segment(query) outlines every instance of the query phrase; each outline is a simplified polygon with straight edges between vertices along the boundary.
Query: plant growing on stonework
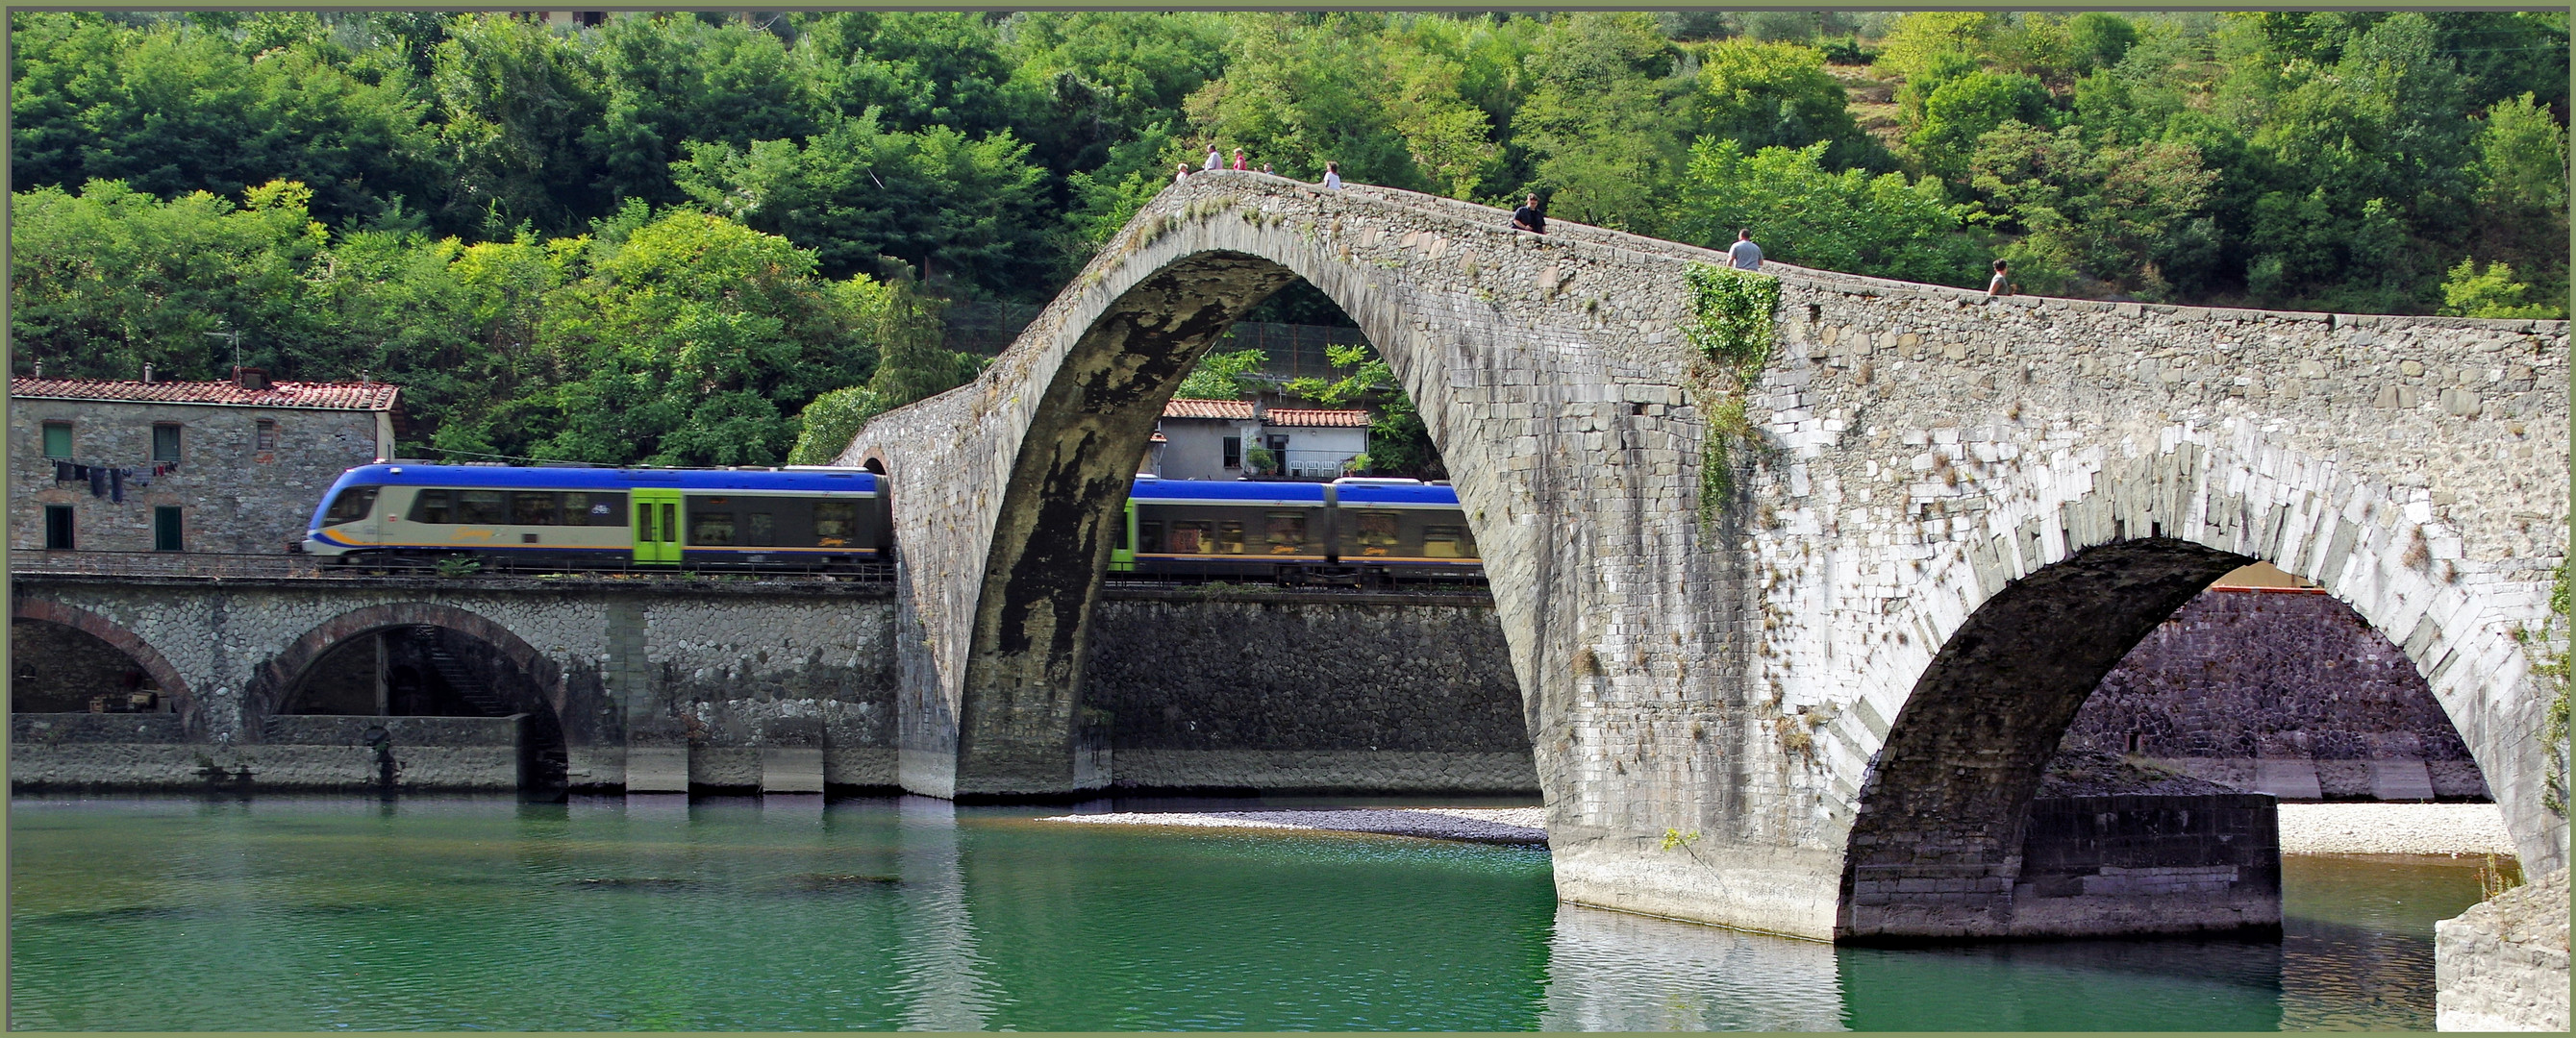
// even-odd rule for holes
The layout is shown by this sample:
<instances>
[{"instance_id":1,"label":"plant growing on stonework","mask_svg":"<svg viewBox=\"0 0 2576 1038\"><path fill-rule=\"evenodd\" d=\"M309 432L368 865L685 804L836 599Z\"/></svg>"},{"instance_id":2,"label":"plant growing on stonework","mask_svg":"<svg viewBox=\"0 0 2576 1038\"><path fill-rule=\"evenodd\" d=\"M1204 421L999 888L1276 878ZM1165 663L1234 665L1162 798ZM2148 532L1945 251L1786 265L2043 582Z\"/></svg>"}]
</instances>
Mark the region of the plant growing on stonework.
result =
<instances>
[{"instance_id":1,"label":"plant growing on stonework","mask_svg":"<svg viewBox=\"0 0 2576 1038\"><path fill-rule=\"evenodd\" d=\"M471 576L483 569L480 561L468 558L448 558L438 561L436 568L436 576L443 578L459 578Z\"/></svg>"},{"instance_id":2,"label":"plant growing on stonework","mask_svg":"<svg viewBox=\"0 0 2576 1038\"><path fill-rule=\"evenodd\" d=\"M1692 293L1693 315L1683 332L1698 354L1689 373L1689 384L1707 422L1700 504L1703 521L1711 519L1733 488L1727 443L1734 441L1752 442L1757 434L1748 409L1748 397L1770 355L1775 335L1775 315L1780 299L1780 285L1775 277L1694 263L1686 271L1686 282Z\"/></svg>"},{"instance_id":3,"label":"plant growing on stonework","mask_svg":"<svg viewBox=\"0 0 2576 1038\"><path fill-rule=\"evenodd\" d=\"M2563 817L2567 815L2569 800L2570 721L2571 717L2569 639L2571 632L2571 591L2567 563L2562 561L2556 570L2550 600L2551 613L2546 627L2535 634L2525 629L2519 636L2526 644L2537 640L2534 671L2552 695L2542 732L2546 762L2542 805L2552 813Z\"/></svg>"}]
</instances>

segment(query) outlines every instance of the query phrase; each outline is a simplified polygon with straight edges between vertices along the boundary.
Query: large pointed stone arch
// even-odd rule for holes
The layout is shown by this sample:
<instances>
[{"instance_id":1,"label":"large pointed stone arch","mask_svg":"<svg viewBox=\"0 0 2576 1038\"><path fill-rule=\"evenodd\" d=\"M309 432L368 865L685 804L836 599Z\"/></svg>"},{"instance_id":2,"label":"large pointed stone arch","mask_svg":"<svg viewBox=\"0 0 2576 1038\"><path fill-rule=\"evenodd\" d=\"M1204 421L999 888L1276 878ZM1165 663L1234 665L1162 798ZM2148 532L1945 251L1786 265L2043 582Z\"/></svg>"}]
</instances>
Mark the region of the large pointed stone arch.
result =
<instances>
[{"instance_id":1,"label":"large pointed stone arch","mask_svg":"<svg viewBox=\"0 0 2576 1038\"><path fill-rule=\"evenodd\" d=\"M2539 816L2534 750L2505 750L2539 707L2532 682L2457 683L2523 666L2509 631L2543 621L2547 570L2565 553L2566 324L2284 313L2017 298L1771 266L1782 287L1777 350L1748 406L1759 433L1724 452L1739 478L1712 514L1700 508L1707 427L1690 392L1688 265L1720 258L1710 251L1566 224L1543 237L1507 230L1501 211L1380 188L1327 192L1251 173L1197 174L1152 201L981 379L869 423L841 458L881 462L896 485L902 784L938 796L1068 795L1104 784L1116 764L1086 731L1078 665L1114 508L1165 395L1223 325L1293 275L1316 285L1358 321L1420 407L1481 543L1547 796L1558 894L1571 901L1821 938L1836 934L1846 853L1873 764L1934 657L1990 597L2085 549L2129 541L2203 545L2202 559L2149 582L2188 584L2221 553L2274 560L2323 581L2413 653L2474 746L2536 870L2559 867L2564 825ZM2381 565L2392 558L2442 589L2420 594ZM2141 581L2159 556L2100 555Z\"/></svg>"}]
</instances>

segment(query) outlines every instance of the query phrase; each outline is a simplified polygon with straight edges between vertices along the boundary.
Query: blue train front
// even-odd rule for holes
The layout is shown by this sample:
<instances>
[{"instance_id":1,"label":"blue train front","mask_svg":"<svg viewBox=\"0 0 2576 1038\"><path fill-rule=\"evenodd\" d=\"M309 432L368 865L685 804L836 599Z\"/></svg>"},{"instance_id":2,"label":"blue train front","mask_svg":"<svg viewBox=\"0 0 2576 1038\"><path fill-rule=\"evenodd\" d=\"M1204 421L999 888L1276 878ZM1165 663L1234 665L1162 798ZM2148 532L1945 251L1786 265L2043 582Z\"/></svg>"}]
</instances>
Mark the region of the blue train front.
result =
<instances>
[{"instance_id":1,"label":"blue train front","mask_svg":"<svg viewBox=\"0 0 2576 1038\"><path fill-rule=\"evenodd\" d=\"M840 469L690 470L377 464L348 470L331 488L310 521L304 552L346 563L419 567L464 558L511 567L656 567L835 568L891 560L895 545L884 479L872 473ZM1124 512L1121 542L1112 550L1112 573L1164 577L1272 578L1287 583L1336 579L1475 578L1482 561L1452 487L1409 480L1344 479L1331 483L1166 480L1140 475Z\"/></svg>"},{"instance_id":2,"label":"blue train front","mask_svg":"<svg viewBox=\"0 0 2576 1038\"><path fill-rule=\"evenodd\" d=\"M518 566L642 565L843 566L883 560L891 555L892 528L880 476L845 470L682 470L381 464L350 469L337 480L311 519L304 551L351 561L420 566L458 557Z\"/></svg>"}]
</instances>

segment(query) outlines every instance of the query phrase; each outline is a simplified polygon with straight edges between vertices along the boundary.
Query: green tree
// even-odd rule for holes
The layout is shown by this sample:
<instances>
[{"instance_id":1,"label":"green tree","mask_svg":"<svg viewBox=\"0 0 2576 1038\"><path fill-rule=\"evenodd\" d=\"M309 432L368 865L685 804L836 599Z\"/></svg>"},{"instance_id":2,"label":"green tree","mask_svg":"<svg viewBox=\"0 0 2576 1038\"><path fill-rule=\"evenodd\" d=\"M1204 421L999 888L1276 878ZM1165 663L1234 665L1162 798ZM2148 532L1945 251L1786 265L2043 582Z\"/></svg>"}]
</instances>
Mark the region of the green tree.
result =
<instances>
[{"instance_id":1,"label":"green tree","mask_svg":"<svg viewBox=\"0 0 2576 1038\"><path fill-rule=\"evenodd\" d=\"M1973 71L1944 83L1925 97L1921 120L1904 139L1907 153L1922 171L1952 183L1965 183L1977 138L2009 122L2048 127L2053 120L2049 94L2036 78L2020 74Z\"/></svg>"},{"instance_id":2,"label":"green tree","mask_svg":"<svg viewBox=\"0 0 2576 1038\"><path fill-rule=\"evenodd\" d=\"M2449 270L2441 289L2444 302L2439 312L2447 315L2484 318L2525 318L2558 319L2566 315L2563 307L2546 301L2526 301L2531 286L2515 281L2512 267L2500 260L2481 270L2473 259L2465 259Z\"/></svg>"},{"instance_id":3,"label":"green tree","mask_svg":"<svg viewBox=\"0 0 2576 1038\"><path fill-rule=\"evenodd\" d=\"M163 378L217 378L225 374L233 355L209 333L240 332L246 363L277 369L281 343L313 337L304 304L308 277L327 243L327 231L308 214L309 193L301 184L273 182L247 190L240 205L204 192L193 192L165 202L115 181L97 181L75 194L50 186L12 195L11 328L17 357L46 361L56 374L135 379L147 363Z\"/></svg>"},{"instance_id":4,"label":"green tree","mask_svg":"<svg viewBox=\"0 0 2576 1038\"><path fill-rule=\"evenodd\" d=\"M873 316L879 356L869 382L820 394L800 413L800 430L789 459L795 464L828 464L835 460L862 426L879 414L938 394L974 380L986 362L981 358L943 348L939 301L922 295L908 276L894 278L874 303Z\"/></svg>"},{"instance_id":5,"label":"green tree","mask_svg":"<svg viewBox=\"0 0 2576 1038\"><path fill-rule=\"evenodd\" d=\"M1256 370L1267 362L1266 352L1253 348L1240 350L1206 353L1174 392L1175 398L1196 399L1235 400L1249 395L1251 387L1246 384L1243 376Z\"/></svg>"},{"instance_id":6,"label":"green tree","mask_svg":"<svg viewBox=\"0 0 2576 1038\"><path fill-rule=\"evenodd\" d=\"M1531 91L1514 119L1513 136L1531 154L1534 186L1549 197L1549 213L1555 217L1651 235L1662 229L1668 188L1687 162L1686 132L1694 81L1675 75L1677 52L1646 15L1583 12L1550 20L1527 61Z\"/></svg>"},{"instance_id":7,"label":"green tree","mask_svg":"<svg viewBox=\"0 0 2576 1038\"><path fill-rule=\"evenodd\" d=\"M599 121L583 130L582 145L600 161L607 188L617 196L664 204L682 200L669 168L691 142L719 142L739 147L766 139L803 139L819 131L835 111L830 101L818 95L816 79L777 36L734 21L715 26L695 17L657 14L613 19L598 31L595 54L603 100Z\"/></svg>"},{"instance_id":8,"label":"green tree","mask_svg":"<svg viewBox=\"0 0 2576 1038\"><path fill-rule=\"evenodd\" d=\"M1931 283L1971 286L1983 284L1983 247L1968 234L1974 207L1948 202L1938 181L1889 173L1873 177L1859 170L1828 171L1823 160L1829 146L1821 142L1799 149L1772 147L1748 154L1736 141L1702 138L1680 189L1676 226L1689 240L1719 248L1732 241L1737 228L1752 228L1769 258L1819 269Z\"/></svg>"},{"instance_id":9,"label":"green tree","mask_svg":"<svg viewBox=\"0 0 2576 1038\"><path fill-rule=\"evenodd\" d=\"M1289 393L1333 407L1360 405L1371 407L1372 414L1367 455L1371 474L1431 479L1446 478L1445 463L1430 438L1414 401L1406 394L1387 363L1368 346L1329 345L1326 359L1340 373L1336 378L1304 377L1290 380L1284 387Z\"/></svg>"},{"instance_id":10,"label":"green tree","mask_svg":"<svg viewBox=\"0 0 2576 1038\"><path fill-rule=\"evenodd\" d=\"M743 150L712 141L692 143L689 160L673 167L680 188L706 206L816 251L824 272L835 277L874 268L878 256L893 256L926 270L925 279L1010 298L1041 298L1052 291L1043 279L1050 265L1040 243L1043 170L1027 161L1028 147L1003 130L978 140L941 125L914 133L883 131L870 113L840 123L801 144L787 140L760 141Z\"/></svg>"},{"instance_id":11,"label":"green tree","mask_svg":"<svg viewBox=\"0 0 2576 1038\"><path fill-rule=\"evenodd\" d=\"M498 13L461 18L451 24L436 51L432 83L444 120L439 132L459 178L444 203L450 220L476 221L487 235L504 236L524 221L549 231L568 231L613 209L613 201L598 181L592 145L584 139L604 114L605 100L586 42L580 35L553 32L538 23Z\"/></svg>"},{"instance_id":12,"label":"green tree","mask_svg":"<svg viewBox=\"0 0 2576 1038\"><path fill-rule=\"evenodd\" d=\"M2204 167L2196 150L2188 144L2161 142L2093 149L2072 126L2054 133L2009 121L1979 138L1971 163L1972 186L2004 219L2005 226L2026 235L2005 258L2019 260L2021 281L2040 291L2063 291L2075 277L2101 282L2097 290L2163 299L2172 291L2164 269L2210 262L2215 248L2215 228L2200 212L2219 174Z\"/></svg>"},{"instance_id":13,"label":"green tree","mask_svg":"<svg viewBox=\"0 0 2576 1038\"><path fill-rule=\"evenodd\" d=\"M335 224L372 216L394 195L427 201L444 188L445 176L427 106L411 97L411 72L399 63L355 56L325 39L288 37L246 53L229 36L174 21L139 28L114 24L96 15L12 12L12 167L18 185L74 188L94 180L117 180L144 194L173 198L200 190L224 198L279 178L306 184L314 216ZM297 26L319 34L319 24Z\"/></svg>"},{"instance_id":14,"label":"green tree","mask_svg":"<svg viewBox=\"0 0 2576 1038\"><path fill-rule=\"evenodd\" d=\"M1748 153L1771 147L1801 148L1812 143L1828 142L1828 163L1844 167L1872 165L1877 150L1850 115L1845 88L1825 71L1823 55L1812 48L1791 44L1729 40L1702 51L1696 103L1699 133L1738 141Z\"/></svg>"}]
</instances>

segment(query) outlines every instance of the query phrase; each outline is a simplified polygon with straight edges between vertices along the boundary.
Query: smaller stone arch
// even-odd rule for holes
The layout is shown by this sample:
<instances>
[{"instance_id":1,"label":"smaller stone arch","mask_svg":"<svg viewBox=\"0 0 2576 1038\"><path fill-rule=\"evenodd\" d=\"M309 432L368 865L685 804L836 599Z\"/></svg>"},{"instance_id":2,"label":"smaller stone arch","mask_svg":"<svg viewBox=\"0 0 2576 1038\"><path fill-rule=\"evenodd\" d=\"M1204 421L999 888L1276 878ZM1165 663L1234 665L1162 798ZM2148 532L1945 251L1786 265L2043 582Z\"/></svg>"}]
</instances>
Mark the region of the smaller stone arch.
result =
<instances>
[{"instance_id":1,"label":"smaller stone arch","mask_svg":"<svg viewBox=\"0 0 2576 1038\"><path fill-rule=\"evenodd\" d=\"M46 599L20 596L12 606L12 619L26 619L62 625L98 638L133 659L171 700L185 730L193 736L203 730L202 712L192 686L166 657L141 637L101 614Z\"/></svg>"},{"instance_id":2,"label":"smaller stone arch","mask_svg":"<svg viewBox=\"0 0 2576 1038\"><path fill-rule=\"evenodd\" d=\"M255 718L273 712L300 677L327 653L354 638L395 627L434 626L473 636L495 647L507 661L535 682L545 702L559 721L566 707L566 690L561 666L501 624L473 612L435 603L401 602L365 607L344 613L312 628L258 667L245 686L244 703Z\"/></svg>"}]
</instances>

